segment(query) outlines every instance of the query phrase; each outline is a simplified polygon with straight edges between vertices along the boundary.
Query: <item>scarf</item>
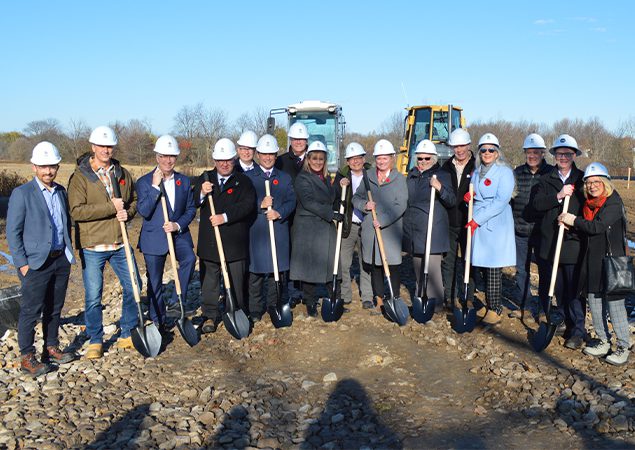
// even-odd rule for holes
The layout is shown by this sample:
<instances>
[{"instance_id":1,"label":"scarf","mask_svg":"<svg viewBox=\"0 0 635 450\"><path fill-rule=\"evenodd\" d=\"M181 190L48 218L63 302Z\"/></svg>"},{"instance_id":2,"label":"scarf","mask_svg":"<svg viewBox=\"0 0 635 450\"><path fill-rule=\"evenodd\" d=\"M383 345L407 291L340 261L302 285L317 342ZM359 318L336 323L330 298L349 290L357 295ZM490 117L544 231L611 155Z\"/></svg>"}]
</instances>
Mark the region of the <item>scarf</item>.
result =
<instances>
[{"instance_id":1,"label":"scarf","mask_svg":"<svg viewBox=\"0 0 635 450\"><path fill-rule=\"evenodd\" d=\"M583 215L585 220L589 221L593 220L597 213L607 200L608 196L602 196L600 197L592 197L587 199L583 207Z\"/></svg>"},{"instance_id":2,"label":"scarf","mask_svg":"<svg viewBox=\"0 0 635 450\"><path fill-rule=\"evenodd\" d=\"M311 174L312 173L316 175L317 175L324 183L325 179L324 175L322 171L315 171L311 170Z\"/></svg>"}]
</instances>

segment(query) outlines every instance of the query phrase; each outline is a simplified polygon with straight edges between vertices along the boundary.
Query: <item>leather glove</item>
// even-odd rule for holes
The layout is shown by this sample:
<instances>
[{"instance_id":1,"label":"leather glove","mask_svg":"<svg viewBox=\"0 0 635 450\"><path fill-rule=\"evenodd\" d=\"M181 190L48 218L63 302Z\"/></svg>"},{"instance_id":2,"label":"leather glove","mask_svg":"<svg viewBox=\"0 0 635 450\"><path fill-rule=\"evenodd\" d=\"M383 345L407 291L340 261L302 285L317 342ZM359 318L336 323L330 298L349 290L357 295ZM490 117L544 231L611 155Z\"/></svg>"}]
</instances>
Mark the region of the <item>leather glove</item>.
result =
<instances>
[{"instance_id":1,"label":"leather glove","mask_svg":"<svg viewBox=\"0 0 635 450\"><path fill-rule=\"evenodd\" d=\"M480 227L479 226L474 220L469 221L465 227L471 230L471 235L473 236L475 232L476 228Z\"/></svg>"},{"instance_id":2,"label":"leather glove","mask_svg":"<svg viewBox=\"0 0 635 450\"><path fill-rule=\"evenodd\" d=\"M467 203L469 203L472 197L469 191L467 192L466 192L463 198L463 200Z\"/></svg>"},{"instance_id":3,"label":"leather glove","mask_svg":"<svg viewBox=\"0 0 635 450\"><path fill-rule=\"evenodd\" d=\"M333 211L333 220L338 223L343 222L344 218L344 215L338 212Z\"/></svg>"}]
</instances>

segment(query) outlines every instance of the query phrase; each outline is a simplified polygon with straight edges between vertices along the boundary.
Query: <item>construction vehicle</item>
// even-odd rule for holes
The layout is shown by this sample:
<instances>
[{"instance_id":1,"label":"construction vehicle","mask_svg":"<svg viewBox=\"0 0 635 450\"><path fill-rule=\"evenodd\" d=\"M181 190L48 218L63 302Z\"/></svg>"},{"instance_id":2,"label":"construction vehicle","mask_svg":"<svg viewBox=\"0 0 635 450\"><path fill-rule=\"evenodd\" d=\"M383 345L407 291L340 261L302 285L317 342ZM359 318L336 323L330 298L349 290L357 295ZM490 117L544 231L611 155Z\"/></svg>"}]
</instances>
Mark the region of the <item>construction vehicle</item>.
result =
<instances>
[{"instance_id":1,"label":"construction vehicle","mask_svg":"<svg viewBox=\"0 0 635 450\"><path fill-rule=\"evenodd\" d=\"M285 108L278 108L270 110L270 115L267 122L267 129L269 134L273 134L275 127L275 120L274 115L286 113L287 117L287 129L296 122L302 122L307 128L309 135L308 145L315 141L320 141L326 146L328 153L327 167L330 172L334 172L339 169L340 161L340 152L346 124L340 105L334 103L310 100L290 105Z\"/></svg>"},{"instance_id":2,"label":"construction vehicle","mask_svg":"<svg viewBox=\"0 0 635 450\"><path fill-rule=\"evenodd\" d=\"M416 163L415 150L418 143L424 139L428 139L435 143L440 165L454 155L453 151L447 144L448 137L453 130L459 128L465 128L465 121L462 108L451 105L424 105L422 106L412 106L405 108L407 112L404 122L404 138L397 159L397 169L405 175Z\"/></svg>"}]
</instances>

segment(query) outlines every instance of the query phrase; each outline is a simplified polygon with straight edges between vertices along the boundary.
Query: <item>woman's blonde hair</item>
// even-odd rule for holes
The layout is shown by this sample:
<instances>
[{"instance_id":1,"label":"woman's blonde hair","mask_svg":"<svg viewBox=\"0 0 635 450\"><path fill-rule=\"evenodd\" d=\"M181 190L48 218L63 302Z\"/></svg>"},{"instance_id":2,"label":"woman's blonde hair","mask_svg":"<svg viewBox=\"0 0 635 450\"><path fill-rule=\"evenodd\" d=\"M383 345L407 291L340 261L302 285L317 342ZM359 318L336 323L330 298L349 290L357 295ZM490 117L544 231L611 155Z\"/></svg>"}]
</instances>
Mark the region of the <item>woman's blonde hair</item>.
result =
<instances>
[{"instance_id":1,"label":"woman's blonde hair","mask_svg":"<svg viewBox=\"0 0 635 450\"><path fill-rule=\"evenodd\" d=\"M615 189L614 185L612 184L611 180L605 177L600 177L600 179L603 183L605 192L607 197L611 196ZM585 181L583 188L584 195L588 200L589 196L589 195L586 183Z\"/></svg>"},{"instance_id":2,"label":"woman's blonde hair","mask_svg":"<svg viewBox=\"0 0 635 450\"><path fill-rule=\"evenodd\" d=\"M323 176L326 178L328 175L327 160L328 162L328 155L326 152L318 151L314 151L312 152L307 152L305 157L303 163L302 169L310 173L314 173L311 169L308 163L308 161L312 154L322 153L323 154L325 159L324 161L324 165L322 171Z\"/></svg>"}]
</instances>

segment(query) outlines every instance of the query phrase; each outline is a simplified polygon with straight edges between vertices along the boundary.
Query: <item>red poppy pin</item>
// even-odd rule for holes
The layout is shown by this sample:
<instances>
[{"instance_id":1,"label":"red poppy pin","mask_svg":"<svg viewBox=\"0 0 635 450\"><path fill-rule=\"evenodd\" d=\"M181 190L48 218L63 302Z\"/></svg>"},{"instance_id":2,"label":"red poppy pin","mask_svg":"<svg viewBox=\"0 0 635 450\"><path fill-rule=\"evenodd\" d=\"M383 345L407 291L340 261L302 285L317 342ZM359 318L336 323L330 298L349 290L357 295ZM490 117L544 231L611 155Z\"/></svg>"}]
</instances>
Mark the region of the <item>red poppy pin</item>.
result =
<instances>
[{"instance_id":1,"label":"red poppy pin","mask_svg":"<svg viewBox=\"0 0 635 450\"><path fill-rule=\"evenodd\" d=\"M233 189L231 188L226 191L228 193L226 194L231 194L233 193Z\"/></svg>"},{"instance_id":2,"label":"red poppy pin","mask_svg":"<svg viewBox=\"0 0 635 450\"><path fill-rule=\"evenodd\" d=\"M125 179L122 178L119 182L120 185L124 186L126 183L125 184Z\"/></svg>"},{"instance_id":3,"label":"red poppy pin","mask_svg":"<svg viewBox=\"0 0 635 450\"><path fill-rule=\"evenodd\" d=\"M390 181L390 179L388 177L385 179L385 183L391 182Z\"/></svg>"},{"instance_id":4,"label":"red poppy pin","mask_svg":"<svg viewBox=\"0 0 635 450\"><path fill-rule=\"evenodd\" d=\"M274 185L278 185L279 183L280 182L276 179L274 179L273 182Z\"/></svg>"},{"instance_id":5,"label":"red poppy pin","mask_svg":"<svg viewBox=\"0 0 635 450\"><path fill-rule=\"evenodd\" d=\"M491 184L491 180L488 178L487 177L484 181L485 186L490 186Z\"/></svg>"},{"instance_id":6,"label":"red poppy pin","mask_svg":"<svg viewBox=\"0 0 635 450\"><path fill-rule=\"evenodd\" d=\"M181 180L179 179L177 179L175 183L177 187L178 186L181 186Z\"/></svg>"}]
</instances>

